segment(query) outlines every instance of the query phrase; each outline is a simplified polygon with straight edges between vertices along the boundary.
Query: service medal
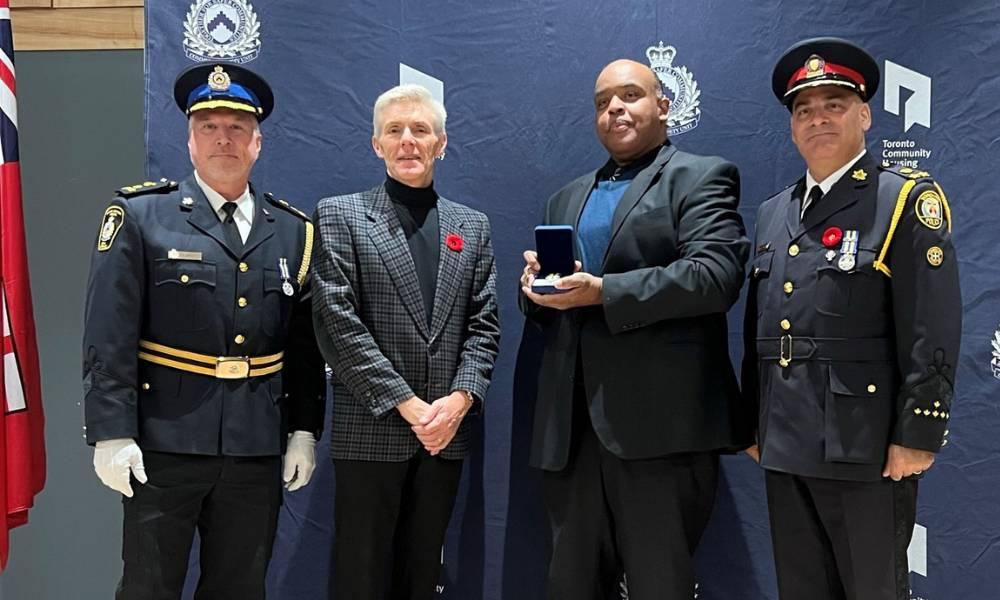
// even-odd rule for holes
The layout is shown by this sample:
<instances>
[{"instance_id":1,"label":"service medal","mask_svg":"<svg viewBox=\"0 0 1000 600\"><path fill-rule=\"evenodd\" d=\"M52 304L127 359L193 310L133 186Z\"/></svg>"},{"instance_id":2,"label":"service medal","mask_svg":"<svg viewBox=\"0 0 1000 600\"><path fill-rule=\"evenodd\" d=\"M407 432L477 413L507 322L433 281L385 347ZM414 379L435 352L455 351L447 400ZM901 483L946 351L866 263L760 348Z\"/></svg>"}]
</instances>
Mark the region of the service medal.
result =
<instances>
[{"instance_id":1,"label":"service medal","mask_svg":"<svg viewBox=\"0 0 1000 600\"><path fill-rule=\"evenodd\" d=\"M282 284L282 291L287 296L294 296L294 288L290 281L290 274L286 258L282 256L279 260L279 269L283 283Z\"/></svg>"},{"instance_id":2,"label":"service medal","mask_svg":"<svg viewBox=\"0 0 1000 600\"><path fill-rule=\"evenodd\" d=\"M855 268L856 261L858 234L858 230L846 230L844 233L840 250L841 255L837 266L844 271L849 271Z\"/></svg>"}]
</instances>

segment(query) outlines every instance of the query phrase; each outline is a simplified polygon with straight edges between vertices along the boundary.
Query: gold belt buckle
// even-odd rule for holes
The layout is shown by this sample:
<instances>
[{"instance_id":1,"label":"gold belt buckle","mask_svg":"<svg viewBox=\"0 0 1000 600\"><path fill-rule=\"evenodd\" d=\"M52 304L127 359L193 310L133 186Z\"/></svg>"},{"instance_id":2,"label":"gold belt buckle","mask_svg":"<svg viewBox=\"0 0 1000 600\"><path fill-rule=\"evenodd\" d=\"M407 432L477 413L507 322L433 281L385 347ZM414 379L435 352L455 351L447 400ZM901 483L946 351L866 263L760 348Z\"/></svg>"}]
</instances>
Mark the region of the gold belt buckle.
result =
<instances>
[{"instance_id":1,"label":"gold belt buckle","mask_svg":"<svg viewBox=\"0 0 1000 600\"><path fill-rule=\"evenodd\" d=\"M215 377L221 379L244 379L249 377L250 367L250 362L248 357L218 357L215 369Z\"/></svg>"},{"instance_id":2,"label":"gold belt buckle","mask_svg":"<svg viewBox=\"0 0 1000 600\"><path fill-rule=\"evenodd\" d=\"M792 350L793 342L792 336L789 334L785 334L779 340L779 352L780 354L779 365L784 368L789 366L793 358Z\"/></svg>"}]
</instances>

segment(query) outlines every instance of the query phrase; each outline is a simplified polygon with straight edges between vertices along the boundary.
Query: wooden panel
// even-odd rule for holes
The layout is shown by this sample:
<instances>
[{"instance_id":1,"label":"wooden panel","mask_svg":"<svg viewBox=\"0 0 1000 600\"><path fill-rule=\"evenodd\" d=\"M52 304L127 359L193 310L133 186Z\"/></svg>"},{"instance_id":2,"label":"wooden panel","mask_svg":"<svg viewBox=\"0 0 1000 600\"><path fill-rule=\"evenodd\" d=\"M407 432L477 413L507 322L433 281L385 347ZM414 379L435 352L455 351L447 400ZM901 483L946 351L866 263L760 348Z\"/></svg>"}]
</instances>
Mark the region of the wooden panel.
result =
<instances>
[{"instance_id":1,"label":"wooden panel","mask_svg":"<svg viewBox=\"0 0 1000 600\"><path fill-rule=\"evenodd\" d=\"M143 0L50 0L53 8L95 8L118 7L143 7Z\"/></svg>"},{"instance_id":2,"label":"wooden panel","mask_svg":"<svg viewBox=\"0 0 1000 600\"><path fill-rule=\"evenodd\" d=\"M14 9L28 7L51 7L53 0L10 0L10 7Z\"/></svg>"},{"instance_id":3,"label":"wooden panel","mask_svg":"<svg viewBox=\"0 0 1000 600\"><path fill-rule=\"evenodd\" d=\"M144 44L143 9L138 7L124 8L111 8L19 9L13 12L12 19L15 50L125 49L141 49Z\"/></svg>"}]
</instances>

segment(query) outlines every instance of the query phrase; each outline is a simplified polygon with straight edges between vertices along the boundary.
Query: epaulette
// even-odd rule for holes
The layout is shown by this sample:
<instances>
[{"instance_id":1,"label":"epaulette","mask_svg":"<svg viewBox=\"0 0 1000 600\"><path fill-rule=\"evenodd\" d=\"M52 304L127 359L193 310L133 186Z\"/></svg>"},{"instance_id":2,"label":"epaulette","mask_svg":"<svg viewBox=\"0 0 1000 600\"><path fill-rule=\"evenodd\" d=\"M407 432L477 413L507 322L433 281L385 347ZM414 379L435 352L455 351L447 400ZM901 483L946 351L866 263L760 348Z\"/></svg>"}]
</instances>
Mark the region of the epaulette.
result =
<instances>
[{"instance_id":1,"label":"epaulette","mask_svg":"<svg viewBox=\"0 0 1000 600\"><path fill-rule=\"evenodd\" d=\"M276 199L272 193L265 193L264 195L268 202L277 207L285 210L307 221L312 221L306 213L295 207L283 199Z\"/></svg>"},{"instance_id":2,"label":"epaulette","mask_svg":"<svg viewBox=\"0 0 1000 600\"><path fill-rule=\"evenodd\" d=\"M281 199L277 199L270 193L265 193L264 196L266 200L274 206L280 208L297 216L304 220L305 228L305 240L302 257L300 263L300 268L297 274L297 281L301 287L307 278L311 261L311 257L314 240L314 227L311 220L308 215L299 209L291 205L285 200Z\"/></svg>"},{"instance_id":3,"label":"epaulette","mask_svg":"<svg viewBox=\"0 0 1000 600\"><path fill-rule=\"evenodd\" d=\"M884 161L880 166L881 170L892 173L906 180L899 190L886 238L882 244L881 250L873 265L875 269L891 277L891 271L886 262L893 236L902 217L912 193L918 184L929 184L933 189L923 188L920 194L913 200L914 210L919 221L925 226L931 229L940 229L943 224L947 226L947 230L950 234L952 226L951 210L943 190L937 182L933 180L928 172Z\"/></svg>"},{"instance_id":4,"label":"epaulette","mask_svg":"<svg viewBox=\"0 0 1000 600\"><path fill-rule=\"evenodd\" d=\"M120 188L115 192L119 197L128 198L151 193L165 193L175 190L178 186L177 182L163 178L159 182L147 181L146 182Z\"/></svg>"},{"instance_id":5,"label":"epaulette","mask_svg":"<svg viewBox=\"0 0 1000 600\"><path fill-rule=\"evenodd\" d=\"M930 173L926 171L915 169L886 161L883 161L880 165L880 169L893 173L905 179L916 180L931 178Z\"/></svg>"}]
</instances>

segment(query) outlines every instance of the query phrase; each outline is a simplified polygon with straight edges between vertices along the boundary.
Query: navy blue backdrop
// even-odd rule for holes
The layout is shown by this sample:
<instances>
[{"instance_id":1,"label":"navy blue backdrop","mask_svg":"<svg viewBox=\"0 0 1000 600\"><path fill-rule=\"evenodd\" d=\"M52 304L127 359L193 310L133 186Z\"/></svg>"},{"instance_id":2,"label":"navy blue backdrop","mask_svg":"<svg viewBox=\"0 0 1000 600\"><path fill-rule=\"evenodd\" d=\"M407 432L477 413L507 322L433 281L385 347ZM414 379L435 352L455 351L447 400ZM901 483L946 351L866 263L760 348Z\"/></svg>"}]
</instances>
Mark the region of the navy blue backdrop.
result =
<instances>
[{"instance_id":1,"label":"navy blue backdrop","mask_svg":"<svg viewBox=\"0 0 1000 600\"><path fill-rule=\"evenodd\" d=\"M185 120L173 105L171 87L175 74L195 60L216 56L246 62L276 88L276 110L264 126L264 151L253 175L257 185L310 212L320 197L362 190L382 181L384 169L371 150L371 106L379 93L399 82L401 63L441 81L449 114L447 159L438 165L435 186L448 197L484 211L491 219L498 262L503 345L476 449L467 463L458 505L443 556L446 567L441 596L453 600L542 599L548 548L546 525L539 502L538 475L526 466L538 341L515 308L516 281L546 198L570 179L605 162L606 156L593 135L591 96L595 75L605 63L620 56L649 61L649 48L674 103L673 141L685 151L726 156L742 173L742 214L752 230L759 202L798 178L804 168L789 139L787 113L770 94L769 77L774 60L794 41L812 35L841 35L868 47L886 73L884 87L872 101L875 124L867 139L872 153L931 171L950 195L961 266L966 321L949 444L922 485L919 525L910 551L914 600L994 599L1000 597L1000 454L995 432L1000 426L1000 258L994 169L1000 157L1000 78L996 74L1000 58L1000 4L984 0L956 2L857 0L811 3L776 0L636 1L552 0L408 2L404 0L159 0L147 3L146 127L149 177L183 178L189 171ZM776 599L761 473L745 456L725 458L723 482L711 528L699 552L699 599ZM332 471L321 443L318 475L305 490L286 496L269 581L271 599L324 599L332 533ZM739 360L742 308L730 316L733 359Z\"/></svg>"}]
</instances>

